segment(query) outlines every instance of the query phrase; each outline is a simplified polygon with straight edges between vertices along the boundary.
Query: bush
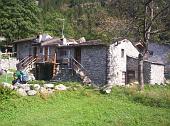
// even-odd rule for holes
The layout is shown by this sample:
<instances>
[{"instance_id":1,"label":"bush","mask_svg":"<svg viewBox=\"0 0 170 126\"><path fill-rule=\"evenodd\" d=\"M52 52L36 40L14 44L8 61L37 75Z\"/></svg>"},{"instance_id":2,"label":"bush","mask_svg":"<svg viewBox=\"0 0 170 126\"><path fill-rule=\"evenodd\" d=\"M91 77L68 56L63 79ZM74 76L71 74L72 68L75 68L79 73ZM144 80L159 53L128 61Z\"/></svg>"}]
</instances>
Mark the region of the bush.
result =
<instances>
[{"instance_id":1,"label":"bush","mask_svg":"<svg viewBox=\"0 0 170 126\"><path fill-rule=\"evenodd\" d=\"M6 87L4 87L0 85L0 101L6 100L11 98L15 96L17 96L15 91L10 89Z\"/></svg>"},{"instance_id":2,"label":"bush","mask_svg":"<svg viewBox=\"0 0 170 126\"><path fill-rule=\"evenodd\" d=\"M127 95L129 99L133 100L134 101L142 104L145 105L153 107L159 107L170 108L170 93L169 88L170 90L169 86L162 86L164 87L156 85L154 86L147 85L146 87L145 85L145 90L141 92L136 89L138 88L126 88L124 91L125 95Z\"/></svg>"}]
</instances>

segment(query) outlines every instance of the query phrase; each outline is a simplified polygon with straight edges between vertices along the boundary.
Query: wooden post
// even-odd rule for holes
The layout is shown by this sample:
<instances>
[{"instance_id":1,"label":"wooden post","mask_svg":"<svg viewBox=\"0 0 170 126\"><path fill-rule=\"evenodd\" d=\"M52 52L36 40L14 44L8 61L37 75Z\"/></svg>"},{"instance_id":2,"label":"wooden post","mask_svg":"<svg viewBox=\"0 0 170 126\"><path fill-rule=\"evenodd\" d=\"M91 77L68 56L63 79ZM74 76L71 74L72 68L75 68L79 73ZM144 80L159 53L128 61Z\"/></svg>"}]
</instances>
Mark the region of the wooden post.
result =
<instances>
[{"instance_id":1,"label":"wooden post","mask_svg":"<svg viewBox=\"0 0 170 126\"><path fill-rule=\"evenodd\" d=\"M54 57L53 66L53 78L55 76L56 70L56 53L54 53Z\"/></svg>"}]
</instances>

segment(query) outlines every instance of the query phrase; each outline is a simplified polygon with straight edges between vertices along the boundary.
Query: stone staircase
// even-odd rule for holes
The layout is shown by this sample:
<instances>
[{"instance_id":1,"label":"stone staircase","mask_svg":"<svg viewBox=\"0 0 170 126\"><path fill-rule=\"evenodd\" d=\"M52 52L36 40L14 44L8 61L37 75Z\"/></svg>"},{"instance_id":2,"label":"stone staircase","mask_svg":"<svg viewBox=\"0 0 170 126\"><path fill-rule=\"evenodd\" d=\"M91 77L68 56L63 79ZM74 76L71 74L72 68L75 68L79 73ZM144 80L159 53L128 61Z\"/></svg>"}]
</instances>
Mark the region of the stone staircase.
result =
<instances>
[{"instance_id":1,"label":"stone staircase","mask_svg":"<svg viewBox=\"0 0 170 126\"><path fill-rule=\"evenodd\" d=\"M58 72L53 78L53 80L60 81L76 81L83 82L85 84L89 84L91 83L91 79L90 79L88 74L87 73L86 69L76 60L72 57L71 59L70 57L69 63L64 65L60 65L59 68Z\"/></svg>"},{"instance_id":2,"label":"stone staircase","mask_svg":"<svg viewBox=\"0 0 170 126\"><path fill-rule=\"evenodd\" d=\"M35 58L32 56L28 56L23 59L16 65L18 69L20 69L28 72L29 71L33 69L34 67L35 61L36 63L36 58Z\"/></svg>"},{"instance_id":3,"label":"stone staircase","mask_svg":"<svg viewBox=\"0 0 170 126\"><path fill-rule=\"evenodd\" d=\"M90 80L87 70L81 65L83 64L81 64L76 60L73 58L71 58L72 62L72 68L75 72L78 76L79 75L84 84L90 84L91 82L91 78Z\"/></svg>"}]
</instances>

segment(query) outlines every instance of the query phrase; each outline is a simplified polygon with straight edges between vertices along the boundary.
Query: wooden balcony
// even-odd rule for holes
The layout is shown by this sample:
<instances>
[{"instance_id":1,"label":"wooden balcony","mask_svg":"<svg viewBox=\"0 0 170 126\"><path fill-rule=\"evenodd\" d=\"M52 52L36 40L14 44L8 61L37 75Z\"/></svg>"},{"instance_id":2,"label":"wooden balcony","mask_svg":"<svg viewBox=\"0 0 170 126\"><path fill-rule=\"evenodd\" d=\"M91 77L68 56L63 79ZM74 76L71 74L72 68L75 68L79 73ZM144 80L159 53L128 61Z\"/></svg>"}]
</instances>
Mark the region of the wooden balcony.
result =
<instances>
[{"instance_id":1,"label":"wooden balcony","mask_svg":"<svg viewBox=\"0 0 170 126\"><path fill-rule=\"evenodd\" d=\"M56 55L39 55L41 56L36 56L36 63L56 63Z\"/></svg>"}]
</instances>

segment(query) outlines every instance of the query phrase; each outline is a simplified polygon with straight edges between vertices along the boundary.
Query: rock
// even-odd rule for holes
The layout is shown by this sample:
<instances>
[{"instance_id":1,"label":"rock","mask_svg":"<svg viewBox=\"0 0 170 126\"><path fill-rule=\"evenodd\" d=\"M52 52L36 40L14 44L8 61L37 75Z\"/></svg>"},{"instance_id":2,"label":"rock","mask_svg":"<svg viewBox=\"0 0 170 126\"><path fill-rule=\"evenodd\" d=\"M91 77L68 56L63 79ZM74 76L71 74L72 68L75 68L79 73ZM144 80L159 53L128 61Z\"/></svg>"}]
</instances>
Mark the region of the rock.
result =
<instances>
[{"instance_id":1,"label":"rock","mask_svg":"<svg viewBox=\"0 0 170 126\"><path fill-rule=\"evenodd\" d=\"M62 84L58 84L60 85L56 85L55 88L57 90L63 90L61 91L66 90L69 88L65 86Z\"/></svg>"},{"instance_id":2,"label":"rock","mask_svg":"<svg viewBox=\"0 0 170 126\"><path fill-rule=\"evenodd\" d=\"M35 80L35 78L33 74L32 73L28 73L28 80L31 81Z\"/></svg>"},{"instance_id":3,"label":"rock","mask_svg":"<svg viewBox=\"0 0 170 126\"><path fill-rule=\"evenodd\" d=\"M39 84L34 84L33 87L34 85L34 90L39 91L41 87Z\"/></svg>"},{"instance_id":4,"label":"rock","mask_svg":"<svg viewBox=\"0 0 170 126\"><path fill-rule=\"evenodd\" d=\"M49 87L48 92L48 94L52 94L54 91L54 89L50 89Z\"/></svg>"},{"instance_id":5,"label":"rock","mask_svg":"<svg viewBox=\"0 0 170 126\"><path fill-rule=\"evenodd\" d=\"M8 88L12 90L13 89L13 85L12 85L8 83L4 82L2 83L3 87L4 87Z\"/></svg>"},{"instance_id":6,"label":"rock","mask_svg":"<svg viewBox=\"0 0 170 126\"><path fill-rule=\"evenodd\" d=\"M132 83L138 85L139 83L140 82L136 81Z\"/></svg>"},{"instance_id":7,"label":"rock","mask_svg":"<svg viewBox=\"0 0 170 126\"><path fill-rule=\"evenodd\" d=\"M37 91L33 90L30 90L27 92L28 96L33 96L37 94Z\"/></svg>"},{"instance_id":8,"label":"rock","mask_svg":"<svg viewBox=\"0 0 170 126\"><path fill-rule=\"evenodd\" d=\"M47 88L54 88L54 84L44 84L44 87Z\"/></svg>"},{"instance_id":9,"label":"rock","mask_svg":"<svg viewBox=\"0 0 170 126\"><path fill-rule=\"evenodd\" d=\"M111 91L111 89L106 89L105 91L108 95Z\"/></svg>"},{"instance_id":10,"label":"rock","mask_svg":"<svg viewBox=\"0 0 170 126\"><path fill-rule=\"evenodd\" d=\"M83 83L86 84L90 84L91 82L91 81L86 75L84 79L83 78Z\"/></svg>"},{"instance_id":11,"label":"rock","mask_svg":"<svg viewBox=\"0 0 170 126\"><path fill-rule=\"evenodd\" d=\"M48 90L46 88L42 87L40 87L40 91L38 91L42 94L48 94Z\"/></svg>"},{"instance_id":12,"label":"rock","mask_svg":"<svg viewBox=\"0 0 170 126\"><path fill-rule=\"evenodd\" d=\"M85 76L84 72L82 71L80 71L79 74L81 76Z\"/></svg>"},{"instance_id":13,"label":"rock","mask_svg":"<svg viewBox=\"0 0 170 126\"><path fill-rule=\"evenodd\" d=\"M130 86L130 84L126 84L125 86L129 88Z\"/></svg>"},{"instance_id":14,"label":"rock","mask_svg":"<svg viewBox=\"0 0 170 126\"><path fill-rule=\"evenodd\" d=\"M13 88L13 90L17 90L18 88L18 86L14 85Z\"/></svg>"},{"instance_id":15,"label":"rock","mask_svg":"<svg viewBox=\"0 0 170 126\"><path fill-rule=\"evenodd\" d=\"M26 91L29 91L30 89L30 85L28 84L22 84L18 85L18 86Z\"/></svg>"},{"instance_id":16,"label":"rock","mask_svg":"<svg viewBox=\"0 0 170 126\"><path fill-rule=\"evenodd\" d=\"M109 94L111 93L112 85L104 85L106 86L102 87L101 91L104 93Z\"/></svg>"},{"instance_id":17,"label":"rock","mask_svg":"<svg viewBox=\"0 0 170 126\"><path fill-rule=\"evenodd\" d=\"M25 90L21 88L20 88L16 90L19 95L23 96L27 96L27 94Z\"/></svg>"},{"instance_id":18,"label":"rock","mask_svg":"<svg viewBox=\"0 0 170 126\"><path fill-rule=\"evenodd\" d=\"M86 42L86 41L85 37L81 37L78 41L81 43Z\"/></svg>"}]
</instances>

